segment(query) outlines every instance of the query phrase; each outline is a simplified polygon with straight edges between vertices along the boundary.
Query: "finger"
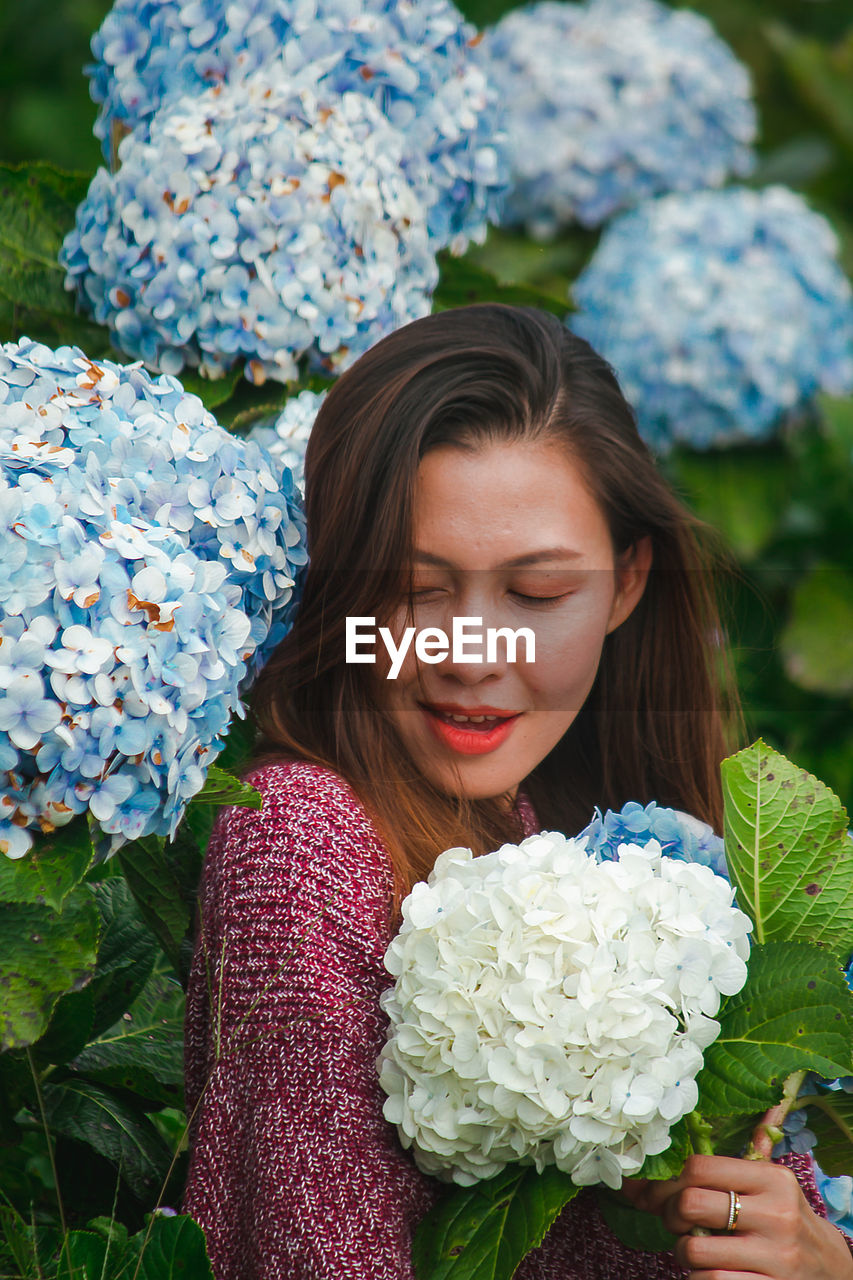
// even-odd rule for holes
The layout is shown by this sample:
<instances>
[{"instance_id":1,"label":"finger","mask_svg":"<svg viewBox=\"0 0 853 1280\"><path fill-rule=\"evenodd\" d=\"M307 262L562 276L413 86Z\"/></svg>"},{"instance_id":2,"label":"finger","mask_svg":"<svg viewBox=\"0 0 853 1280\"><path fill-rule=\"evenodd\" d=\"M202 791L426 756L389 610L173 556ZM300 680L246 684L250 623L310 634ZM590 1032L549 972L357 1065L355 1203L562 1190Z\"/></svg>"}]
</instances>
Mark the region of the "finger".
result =
<instances>
[{"instance_id":1,"label":"finger","mask_svg":"<svg viewBox=\"0 0 853 1280\"><path fill-rule=\"evenodd\" d=\"M797 1186L796 1179L791 1170L783 1166L761 1161L749 1161L737 1158L691 1154L678 1178L662 1182L648 1182L644 1190L638 1193L634 1204L650 1212L659 1213L670 1197L689 1186L699 1186L725 1193L732 1190L744 1195L765 1192L774 1186L781 1191Z\"/></svg>"},{"instance_id":2,"label":"finger","mask_svg":"<svg viewBox=\"0 0 853 1280\"><path fill-rule=\"evenodd\" d=\"M705 1271L714 1273L718 1280L730 1280L730 1274L755 1274L766 1277L781 1274L775 1269L773 1243L760 1237L732 1235L704 1236L682 1235L673 1250L677 1262L691 1273L691 1280L695 1280L695 1273Z\"/></svg>"},{"instance_id":3,"label":"finger","mask_svg":"<svg viewBox=\"0 0 853 1280\"><path fill-rule=\"evenodd\" d=\"M716 1270L691 1270L690 1275L690 1280L767 1280L766 1275L754 1272L736 1271L727 1270L723 1272Z\"/></svg>"},{"instance_id":4,"label":"finger","mask_svg":"<svg viewBox=\"0 0 853 1280\"><path fill-rule=\"evenodd\" d=\"M728 1226L732 1204L730 1194L699 1187L689 1186L671 1196L662 1207L661 1216L663 1223L672 1234L683 1235L697 1226L723 1232ZM741 1232L755 1230L758 1223L751 1221L752 1213L750 1197L739 1197L739 1211L737 1215L737 1230Z\"/></svg>"}]
</instances>

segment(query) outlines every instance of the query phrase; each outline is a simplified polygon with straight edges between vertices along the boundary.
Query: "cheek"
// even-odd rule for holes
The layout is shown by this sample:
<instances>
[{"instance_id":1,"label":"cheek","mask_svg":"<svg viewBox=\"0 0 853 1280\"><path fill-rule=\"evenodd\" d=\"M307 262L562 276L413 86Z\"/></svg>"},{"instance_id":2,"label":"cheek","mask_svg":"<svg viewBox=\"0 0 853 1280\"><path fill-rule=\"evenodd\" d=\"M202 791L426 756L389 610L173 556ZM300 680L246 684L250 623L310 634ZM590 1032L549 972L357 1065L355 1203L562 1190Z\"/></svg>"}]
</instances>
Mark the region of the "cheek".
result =
<instances>
[{"instance_id":1,"label":"cheek","mask_svg":"<svg viewBox=\"0 0 853 1280\"><path fill-rule=\"evenodd\" d=\"M536 662L527 666L525 675L529 685L545 694L558 696L561 691L571 692L579 689L588 690L597 670L606 636L610 612L609 603L590 602L587 606L574 609L570 615L552 619L536 626Z\"/></svg>"}]
</instances>

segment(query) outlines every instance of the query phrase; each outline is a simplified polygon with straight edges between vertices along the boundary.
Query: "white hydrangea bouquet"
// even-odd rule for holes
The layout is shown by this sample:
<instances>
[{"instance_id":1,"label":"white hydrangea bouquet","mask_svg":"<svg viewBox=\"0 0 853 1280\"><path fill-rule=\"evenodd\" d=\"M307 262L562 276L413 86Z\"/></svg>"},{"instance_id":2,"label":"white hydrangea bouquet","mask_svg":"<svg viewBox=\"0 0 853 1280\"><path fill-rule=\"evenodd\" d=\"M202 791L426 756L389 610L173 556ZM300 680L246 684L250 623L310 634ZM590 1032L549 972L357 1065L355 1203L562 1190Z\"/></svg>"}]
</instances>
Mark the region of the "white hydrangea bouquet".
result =
<instances>
[{"instance_id":1,"label":"white hydrangea bouquet","mask_svg":"<svg viewBox=\"0 0 853 1280\"><path fill-rule=\"evenodd\" d=\"M655 1220L627 1207L616 1195L624 1177L673 1177L692 1150L766 1156L788 1109L807 1103L798 1097L807 1072L843 1078L853 1071L853 999L843 972L853 950L853 846L843 808L828 789L760 742L724 763L727 858L687 815L636 804L597 820L576 839L548 830L475 859L469 848L449 848L403 903L403 924L384 961L395 981L382 998L390 1029L378 1064L387 1117L422 1170L454 1185L415 1235L413 1257L417 1280L507 1278L581 1186L600 1185L604 1216L630 1245L661 1249L673 1242Z\"/></svg>"}]
</instances>

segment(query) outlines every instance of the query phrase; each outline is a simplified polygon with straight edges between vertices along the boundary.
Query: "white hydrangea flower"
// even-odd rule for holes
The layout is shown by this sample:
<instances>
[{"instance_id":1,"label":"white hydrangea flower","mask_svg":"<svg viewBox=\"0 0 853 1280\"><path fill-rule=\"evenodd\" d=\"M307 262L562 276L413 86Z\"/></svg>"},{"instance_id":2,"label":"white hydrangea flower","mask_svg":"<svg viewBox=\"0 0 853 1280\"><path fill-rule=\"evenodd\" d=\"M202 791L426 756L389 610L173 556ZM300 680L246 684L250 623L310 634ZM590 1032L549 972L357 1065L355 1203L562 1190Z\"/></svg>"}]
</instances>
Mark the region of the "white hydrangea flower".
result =
<instances>
[{"instance_id":1,"label":"white hydrangea flower","mask_svg":"<svg viewBox=\"0 0 853 1280\"><path fill-rule=\"evenodd\" d=\"M403 925L386 952L385 966L397 981L381 998L391 1026L378 1063L387 1116L423 1171L465 1185L497 1174L508 1162L558 1166L581 1185L603 1182L617 1189L647 1158L668 1148L670 1126L694 1108L704 1051L720 1031L715 1018L722 996L735 994L746 982L751 921L734 906L731 884L706 866L663 855L659 841L620 845L618 860L600 861L586 849L586 840L546 831L476 859L468 848L442 852L427 882L417 884L403 905Z\"/></svg>"}]
</instances>

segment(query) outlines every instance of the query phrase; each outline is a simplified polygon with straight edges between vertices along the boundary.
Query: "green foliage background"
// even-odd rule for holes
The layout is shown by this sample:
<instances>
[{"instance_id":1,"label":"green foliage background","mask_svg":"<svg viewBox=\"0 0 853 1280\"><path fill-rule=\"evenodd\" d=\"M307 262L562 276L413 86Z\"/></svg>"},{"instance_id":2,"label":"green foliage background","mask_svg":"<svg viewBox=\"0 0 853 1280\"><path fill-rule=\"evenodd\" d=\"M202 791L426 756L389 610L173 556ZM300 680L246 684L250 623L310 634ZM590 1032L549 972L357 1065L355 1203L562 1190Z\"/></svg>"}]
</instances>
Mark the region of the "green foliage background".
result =
<instances>
[{"instance_id":1,"label":"green foliage background","mask_svg":"<svg viewBox=\"0 0 853 1280\"><path fill-rule=\"evenodd\" d=\"M52 880L49 850L42 879L24 879L0 864L0 961L16 949L18 969L34 981L6 994L0 1020L0 1280L41 1275L145 1276L138 1232L152 1232L154 1258L181 1257L185 1280L209 1275L202 1248L163 1218L145 1220L172 1165L163 1203L177 1203L185 1161L179 1039L194 884L210 820L210 808L197 808L172 853L155 842L98 867L83 832L71 879ZM720 530L739 567L727 584L728 630L745 704L748 740L759 736L829 784L851 810L853 795L853 403L821 397L803 420L786 428L772 443L699 453L681 449L660 463L690 505ZM81 67L90 60L89 39L110 8L109 0L8 0L0 8L0 342L28 335L51 343L74 341L92 356L111 354L105 331L75 315L55 258L101 156L91 128L96 114ZM752 70L761 125L758 185L780 181L800 191L829 218L841 240L843 265L853 279L853 19L848 0L699 0L688 6L705 14ZM514 233L491 231L487 243L459 260L444 258L437 307L491 299L539 304L562 315L568 308L568 289L596 244L596 233L571 230L545 246ZM233 376L213 384L185 377L225 424L238 430L289 393L280 387L252 389ZM463 11L482 26L513 6L501 0L462 0ZM37 941L24 956L26 938L51 939L48 965ZM63 1221L56 1214L56 1182L64 1192ZM246 745L234 745L229 762L235 768ZM157 1276L173 1274L161 1259Z\"/></svg>"}]
</instances>

